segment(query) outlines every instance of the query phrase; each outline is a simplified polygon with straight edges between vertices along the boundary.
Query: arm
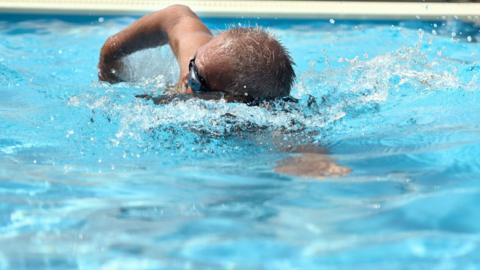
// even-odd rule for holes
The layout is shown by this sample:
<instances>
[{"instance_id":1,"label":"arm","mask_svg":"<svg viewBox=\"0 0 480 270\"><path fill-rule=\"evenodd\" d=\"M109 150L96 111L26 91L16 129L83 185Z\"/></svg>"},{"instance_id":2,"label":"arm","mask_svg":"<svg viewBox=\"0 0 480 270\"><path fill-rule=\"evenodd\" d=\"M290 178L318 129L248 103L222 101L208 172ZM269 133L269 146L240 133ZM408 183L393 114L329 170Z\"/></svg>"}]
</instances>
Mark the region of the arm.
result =
<instances>
[{"instance_id":1,"label":"arm","mask_svg":"<svg viewBox=\"0 0 480 270\"><path fill-rule=\"evenodd\" d=\"M153 13L146 15L120 32L108 38L101 50L99 62L98 66L99 70L99 79L113 83L122 80L117 76L122 67L121 62L121 58L139 50L169 44L178 61L181 71L181 77L187 73L188 62L198 48L210 40L212 36L209 30L200 20L197 15L186 6L174 5Z\"/></svg>"},{"instance_id":2,"label":"arm","mask_svg":"<svg viewBox=\"0 0 480 270\"><path fill-rule=\"evenodd\" d=\"M328 154L327 150L324 148L315 144L310 143L310 135L301 133L299 134L284 134L277 138L274 133L273 140L274 144L282 151L296 154L295 155L279 161L275 167L275 172L289 175L321 179L329 177L335 177L344 176L350 173L352 169L337 164Z\"/></svg>"},{"instance_id":3,"label":"arm","mask_svg":"<svg viewBox=\"0 0 480 270\"><path fill-rule=\"evenodd\" d=\"M274 172L296 176L316 178L321 179L329 177L335 177L344 176L350 173L351 169L347 167L344 167L338 164L330 157L324 153L299 153L299 155L297 156L287 158L278 162Z\"/></svg>"}]
</instances>

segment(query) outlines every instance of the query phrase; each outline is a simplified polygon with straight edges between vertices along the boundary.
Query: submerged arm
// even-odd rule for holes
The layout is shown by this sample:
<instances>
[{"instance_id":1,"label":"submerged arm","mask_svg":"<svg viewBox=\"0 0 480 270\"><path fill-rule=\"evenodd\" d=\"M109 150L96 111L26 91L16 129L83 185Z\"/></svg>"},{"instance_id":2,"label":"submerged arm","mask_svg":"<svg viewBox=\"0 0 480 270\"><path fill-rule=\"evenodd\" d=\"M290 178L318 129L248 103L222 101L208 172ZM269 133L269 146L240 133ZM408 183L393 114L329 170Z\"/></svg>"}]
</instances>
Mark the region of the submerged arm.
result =
<instances>
[{"instance_id":1,"label":"submerged arm","mask_svg":"<svg viewBox=\"0 0 480 270\"><path fill-rule=\"evenodd\" d=\"M169 43L177 59L181 68L181 74L185 73L188 66L189 59L195 52L197 48L207 42L211 39L211 34L207 27L201 22L197 15L186 6L175 5L147 15L138 20L120 32L108 38L101 50L99 62L98 66L99 70L99 79L113 83L121 81L118 74L121 69L121 58L139 50L165 45Z\"/></svg>"},{"instance_id":2,"label":"submerged arm","mask_svg":"<svg viewBox=\"0 0 480 270\"><path fill-rule=\"evenodd\" d=\"M350 173L351 169L347 167L344 167L338 164L330 157L326 154L316 153L299 153L299 155L292 157L287 158L277 163L275 170L278 173L286 174L295 176L308 177L314 178L321 179L329 177L337 177L346 175Z\"/></svg>"},{"instance_id":3,"label":"submerged arm","mask_svg":"<svg viewBox=\"0 0 480 270\"><path fill-rule=\"evenodd\" d=\"M346 175L350 173L351 169L337 164L329 155L326 149L315 144L308 143L309 139L305 137L305 134L283 135L279 140L274 136L274 142L279 149L285 152L293 153L295 155L279 161L275 168L275 172L289 175L321 179L329 177L337 177Z\"/></svg>"}]
</instances>

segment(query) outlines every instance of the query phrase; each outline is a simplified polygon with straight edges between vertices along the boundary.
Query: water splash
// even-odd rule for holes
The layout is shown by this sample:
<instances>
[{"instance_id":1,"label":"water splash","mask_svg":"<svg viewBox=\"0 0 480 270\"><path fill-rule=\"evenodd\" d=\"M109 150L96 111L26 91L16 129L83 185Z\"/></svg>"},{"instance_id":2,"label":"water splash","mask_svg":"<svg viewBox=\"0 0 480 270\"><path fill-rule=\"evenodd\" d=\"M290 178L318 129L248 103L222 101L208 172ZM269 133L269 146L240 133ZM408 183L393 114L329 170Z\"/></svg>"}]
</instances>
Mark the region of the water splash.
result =
<instances>
[{"instance_id":1,"label":"water splash","mask_svg":"<svg viewBox=\"0 0 480 270\"><path fill-rule=\"evenodd\" d=\"M403 47L396 51L372 57L340 58L337 63L322 70L316 70L314 66L302 73L293 93L301 101L297 104L275 103L264 106L248 106L243 104L193 99L183 101L177 100L165 105L155 105L151 102L132 98L132 90L137 93L161 94L165 92L165 88L174 81L178 75L173 56L168 50L148 50L134 55L124 60L128 67L123 76L136 82L130 84L108 87L105 93L87 96L75 96L70 99L71 105L80 106L79 100L83 100L84 106L104 113L110 117L118 119L119 127L115 133L114 144L131 139L144 142L146 134L159 140L161 132L173 134L189 134L194 137L200 135L214 138L258 130L264 130L290 132L321 130L345 117L355 117L379 110L392 93L452 90L469 90L477 83L478 77L461 78L459 68L450 69L448 64L453 60L446 58L440 58L425 46L424 36L420 32L417 44L412 47ZM462 64L466 68L477 64L468 62Z\"/></svg>"}]
</instances>

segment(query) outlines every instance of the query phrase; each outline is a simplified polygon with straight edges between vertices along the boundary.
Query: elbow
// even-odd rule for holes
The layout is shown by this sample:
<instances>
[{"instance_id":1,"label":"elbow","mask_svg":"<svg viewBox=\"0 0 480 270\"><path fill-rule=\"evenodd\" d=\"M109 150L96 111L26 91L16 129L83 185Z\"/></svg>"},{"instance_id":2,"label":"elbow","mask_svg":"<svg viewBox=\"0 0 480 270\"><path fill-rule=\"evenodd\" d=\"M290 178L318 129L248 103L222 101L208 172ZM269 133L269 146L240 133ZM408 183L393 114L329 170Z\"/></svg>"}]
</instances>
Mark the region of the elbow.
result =
<instances>
[{"instance_id":1,"label":"elbow","mask_svg":"<svg viewBox=\"0 0 480 270\"><path fill-rule=\"evenodd\" d=\"M186 15L193 16L191 15L196 16L196 15L188 6L179 4L175 4L166 8L165 10L168 10L169 13L174 14L177 16L182 16Z\"/></svg>"},{"instance_id":2,"label":"elbow","mask_svg":"<svg viewBox=\"0 0 480 270\"><path fill-rule=\"evenodd\" d=\"M189 13L193 13L193 11L188 6L180 4L173 4L175 5L171 5L165 9L167 9L176 12Z\"/></svg>"},{"instance_id":3,"label":"elbow","mask_svg":"<svg viewBox=\"0 0 480 270\"><path fill-rule=\"evenodd\" d=\"M156 22L158 29L161 29L168 35L171 30L182 20L186 18L199 18L188 6L179 4L175 4L167 7L167 8L158 11L152 14L152 19Z\"/></svg>"}]
</instances>

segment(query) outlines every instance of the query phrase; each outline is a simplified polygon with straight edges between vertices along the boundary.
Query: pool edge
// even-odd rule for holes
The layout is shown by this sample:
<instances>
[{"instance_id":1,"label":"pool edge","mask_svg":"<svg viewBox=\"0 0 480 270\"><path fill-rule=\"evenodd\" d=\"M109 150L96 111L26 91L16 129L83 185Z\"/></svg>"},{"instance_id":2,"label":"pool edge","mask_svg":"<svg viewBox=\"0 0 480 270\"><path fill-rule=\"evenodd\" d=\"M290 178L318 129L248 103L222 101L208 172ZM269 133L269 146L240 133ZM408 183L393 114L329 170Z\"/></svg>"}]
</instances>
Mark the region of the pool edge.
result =
<instances>
[{"instance_id":1,"label":"pool edge","mask_svg":"<svg viewBox=\"0 0 480 270\"><path fill-rule=\"evenodd\" d=\"M317 18L366 19L370 20L381 19L412 19L433 20L456 19L480 23L480 3L437 3L399 2L337 1L220 1L207 0L203 1L175 1L153 0L148 1L114 0L100 0L89 2L78 0L0 0L0 13L57 14L102 15L138 15L157 10L172 4L182 4L190 6L193 10L202 16L209 17L253 17L276 18L303 18L308 19Z\"/></svg>"}]
</instances>

